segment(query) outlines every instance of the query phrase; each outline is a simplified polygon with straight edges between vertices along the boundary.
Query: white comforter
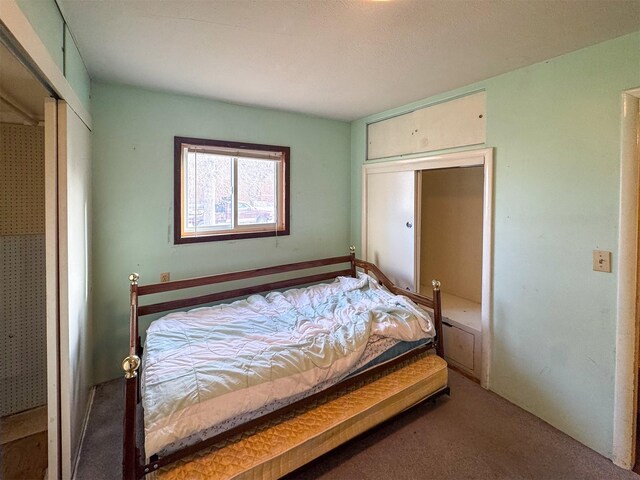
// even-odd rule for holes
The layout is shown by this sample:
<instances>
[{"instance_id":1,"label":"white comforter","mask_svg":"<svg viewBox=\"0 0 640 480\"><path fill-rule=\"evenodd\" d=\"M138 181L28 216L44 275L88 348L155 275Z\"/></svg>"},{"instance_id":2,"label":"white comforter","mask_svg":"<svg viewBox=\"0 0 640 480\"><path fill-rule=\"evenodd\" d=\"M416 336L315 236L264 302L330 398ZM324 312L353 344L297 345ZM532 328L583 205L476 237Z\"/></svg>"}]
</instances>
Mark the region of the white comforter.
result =
<instances>
[{"instance_id":1,"label":"white comforter","mask_svg":"<svg viewBox=\"0 0 640 480\"><path fill-rule=\"evenodd\" d=\"M405 297L392 295L369 276L360 273L359 278L340 277L332 283L250 297L235 303L195 309L188 312L173 313L153 322L147 332L142 382L145 417L145 450L148 457L166 446L233 417L256 410L264 405L308 391L319 383L346 375L358 362L372 334L408 341L434 336L434 329L428 316Z\"/></svg>"}]
</instances>

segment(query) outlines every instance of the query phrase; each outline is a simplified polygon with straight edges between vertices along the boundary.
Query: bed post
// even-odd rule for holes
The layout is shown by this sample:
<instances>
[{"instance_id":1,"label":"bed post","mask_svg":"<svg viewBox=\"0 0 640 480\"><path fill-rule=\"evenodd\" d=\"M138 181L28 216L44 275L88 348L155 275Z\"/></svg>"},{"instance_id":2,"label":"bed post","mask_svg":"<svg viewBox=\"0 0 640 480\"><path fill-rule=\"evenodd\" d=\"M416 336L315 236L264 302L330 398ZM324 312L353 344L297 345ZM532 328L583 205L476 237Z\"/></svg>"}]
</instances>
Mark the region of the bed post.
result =
<instances>
[{"instance_id":1,"label":"bed post","mask_svg":"<svg viewBox=\"0 0 640 480\"><path fill-rule=\"evenodd\" d=\"M130 286L130 332L129 355L122 361L122 366L125 373L125 402L123 456L123 480L138 480L138 465L139 451L136 445L136 417L138 398L138 379L137 371L140 365L138 327L138 284L139 274L133 273L129 276Z\"/></svg>"},{"instance_id":2,"label":"bed post","mask_svg":"<svg viewBox=\"0 0 640 480\"><path fill-rule=\"evenodd\" d=\"M350 245L349 250L350 254L351 276L355 278L357 277L356 268L355 247L354 245Z\"/></svg>"},{"instance_id":3,"label":"bed post","mask_svg":"<svg viewBox=\"0 0 640 480\"><path fill-rule=\"evenodd\" d=\"M440 287L441 285L439 281L434 279L432 282L433 291L434 313L434 317L436 333L436 353L442 358L444 358L444 342L442 328L442 320L441 297Z\"/></svg>"}]
</instances>

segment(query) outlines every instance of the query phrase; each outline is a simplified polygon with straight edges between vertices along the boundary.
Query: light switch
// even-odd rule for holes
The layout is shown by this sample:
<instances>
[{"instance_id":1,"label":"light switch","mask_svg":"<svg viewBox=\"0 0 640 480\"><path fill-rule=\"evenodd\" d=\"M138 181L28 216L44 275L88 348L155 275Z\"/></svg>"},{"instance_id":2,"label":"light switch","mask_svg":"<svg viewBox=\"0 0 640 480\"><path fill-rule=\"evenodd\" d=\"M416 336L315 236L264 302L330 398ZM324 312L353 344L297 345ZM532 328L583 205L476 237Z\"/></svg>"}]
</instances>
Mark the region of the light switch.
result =
<instances>
[{"instance_id":1,"label":"light switch","mask_svg":"<svg viewBox=\"0 0 640 480\"><path fill-rule=\"evenodd\" d=\"M610 273L611 271L611 252L609 251L593 250L593 271L605 272Z\"/></svg>"}]
</instances>

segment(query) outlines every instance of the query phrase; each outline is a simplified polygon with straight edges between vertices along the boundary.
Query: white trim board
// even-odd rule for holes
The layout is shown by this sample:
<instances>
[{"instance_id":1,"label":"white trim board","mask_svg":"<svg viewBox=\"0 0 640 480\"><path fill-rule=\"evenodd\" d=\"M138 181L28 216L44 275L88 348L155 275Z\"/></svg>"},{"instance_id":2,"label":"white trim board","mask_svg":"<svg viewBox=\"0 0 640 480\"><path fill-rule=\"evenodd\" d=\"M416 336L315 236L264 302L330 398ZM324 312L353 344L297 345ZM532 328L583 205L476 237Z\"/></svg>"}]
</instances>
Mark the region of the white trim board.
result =
<instances>
[{"instance_id":1,"label":"white trim board","mask_svg":"<svg viewBox=\"0 0 640 480\"><path fill-rule=\"evenodd\" d=\"M45 98L45 239L46 313L47 351L47 405L48 451L48 479L53 480L61 477L61 453L60 449L61 437L60 425L59 368L59 301L58 278L58 180L57 101L53 98Z\"/></svg>"},{"instance_id":2,"label":"white trim board","mask_svg":"<svg viewBox=\"0 0 640 480\"><path fill-rule=\"evenodd\" d=\"M90 208L90 178L91 134L82 121L64 101L58 101L58 226L59 290L59 325L60 409L62 478L66 480L72 477L89 396L88 374L90 367L90 298L89 293L90 271L90 224L88 220L88 212Z\"/></svg>"},{"instance_id":3,"label":"white trim board","mask_svg":"<svg viewBox=\"0 0 640 480\"><path fill-rule=\"evenodd\" d=\"M96 386L92 386L89 395L89 399L87 403L86 411L83 422L78 450L78 452L74 466L73 471L73 479L81 480L77 476L78 467L84 446L84 441L85 439L91 412L95 398Z\"/></svg>"},{"instance_id":4,"label":"white trim board","mask_svg":"<svg viewBox=\"0 0 640 480\"><path fill-rule=\"evenodd\" d=\"M615 464L623 468L629 469L633 468L635 457L637 404L638 342L639 331L638 326L637 298L638 280L638 231L640 218L639 205L640 175L640 148L638 141L640 134L640 88L624 92L622 96L622 127L621 144L619 237L617 312L616 347L616 368L615 373L612 459Z\"/></svg>"},{"instance_id":5,"label":"white trim board","mask_svg":"<svg viewBox=\"0 0 640 480\"><path fill-rule=\"evenodd\" d=\"M362 258L367 258L367 173L376 173L425 170L460 167L483 166L484 172L483 219L482 300L482 364L481 385L485 388L490 389L490 365L492 336L493 248L493 148L465 151L422 157L405 160L382 162L363 165L362 174L362 193L361 244ZM416 276L416 285L420 278ZM416 238L416 246L420 243Z\"/></svg>"},{"instance_id":6,"label":"white trim board","mask_svg":"<svg viewBox=\"0 0 640 480\"><path fill-rule=\"evenodd\" d=\"M71 389L72 377L70 364L73 360L69 356L71 342L69 328L70 317L69 294L69 275L68 222L68 203L69 191L68 187L69 151L68 133L69 123L67 105L64 101L57 101L57 133L58 141L57 145L58 171L58 257L59 261L58 278L59 304L59 367L60 437L61 479L72 479L75 456L72 447L72 433L71 426L73 393Z\"/></svg>"},{"instance_id":7,"label":"white trim board","mask_svg":"<svg viewBox=\"0 0 640 480\"><path fill-rule=\"evenodd\" d=\"M31 58L46 78L53 89L70 107L91 131L92 125L92 120L91 116L51 56L49 52L15 0L1 0L0 5L0 20Z\"/></svg>"}]
</instances>

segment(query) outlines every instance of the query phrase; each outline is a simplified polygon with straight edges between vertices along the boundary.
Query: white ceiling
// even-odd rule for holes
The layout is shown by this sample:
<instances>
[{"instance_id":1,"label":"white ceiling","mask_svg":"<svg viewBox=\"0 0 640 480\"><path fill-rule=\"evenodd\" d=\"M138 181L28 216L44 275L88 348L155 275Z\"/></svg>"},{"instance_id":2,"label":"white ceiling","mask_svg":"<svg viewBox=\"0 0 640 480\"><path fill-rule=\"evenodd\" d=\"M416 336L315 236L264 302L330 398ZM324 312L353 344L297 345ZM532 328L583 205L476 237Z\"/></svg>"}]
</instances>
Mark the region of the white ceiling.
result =
<instances>
[{"instance_id":1,"label":"white ceiling","mask_svg":"<svg viewBox=\"0 0 640 480\"><path fill-rule=\"evenodd\" d=\"M334 0L226 0L111 0L107 1L59 0L92 78L176 92L345 120L351 120L440 93L640 29L640 0L400 0L396 1Z\"/></svg>"},{"instance_id":2,"label":"white ceiling","mask_svg":"<svg viewBox=\"0 0 640 480\"><path fill-rule=\"evenodd\" d=\"M35 124L43 120L44 112L44 98L49 94L44 88L4 45L0 43L0 123Z\"/></svg>"}]
</instances>

